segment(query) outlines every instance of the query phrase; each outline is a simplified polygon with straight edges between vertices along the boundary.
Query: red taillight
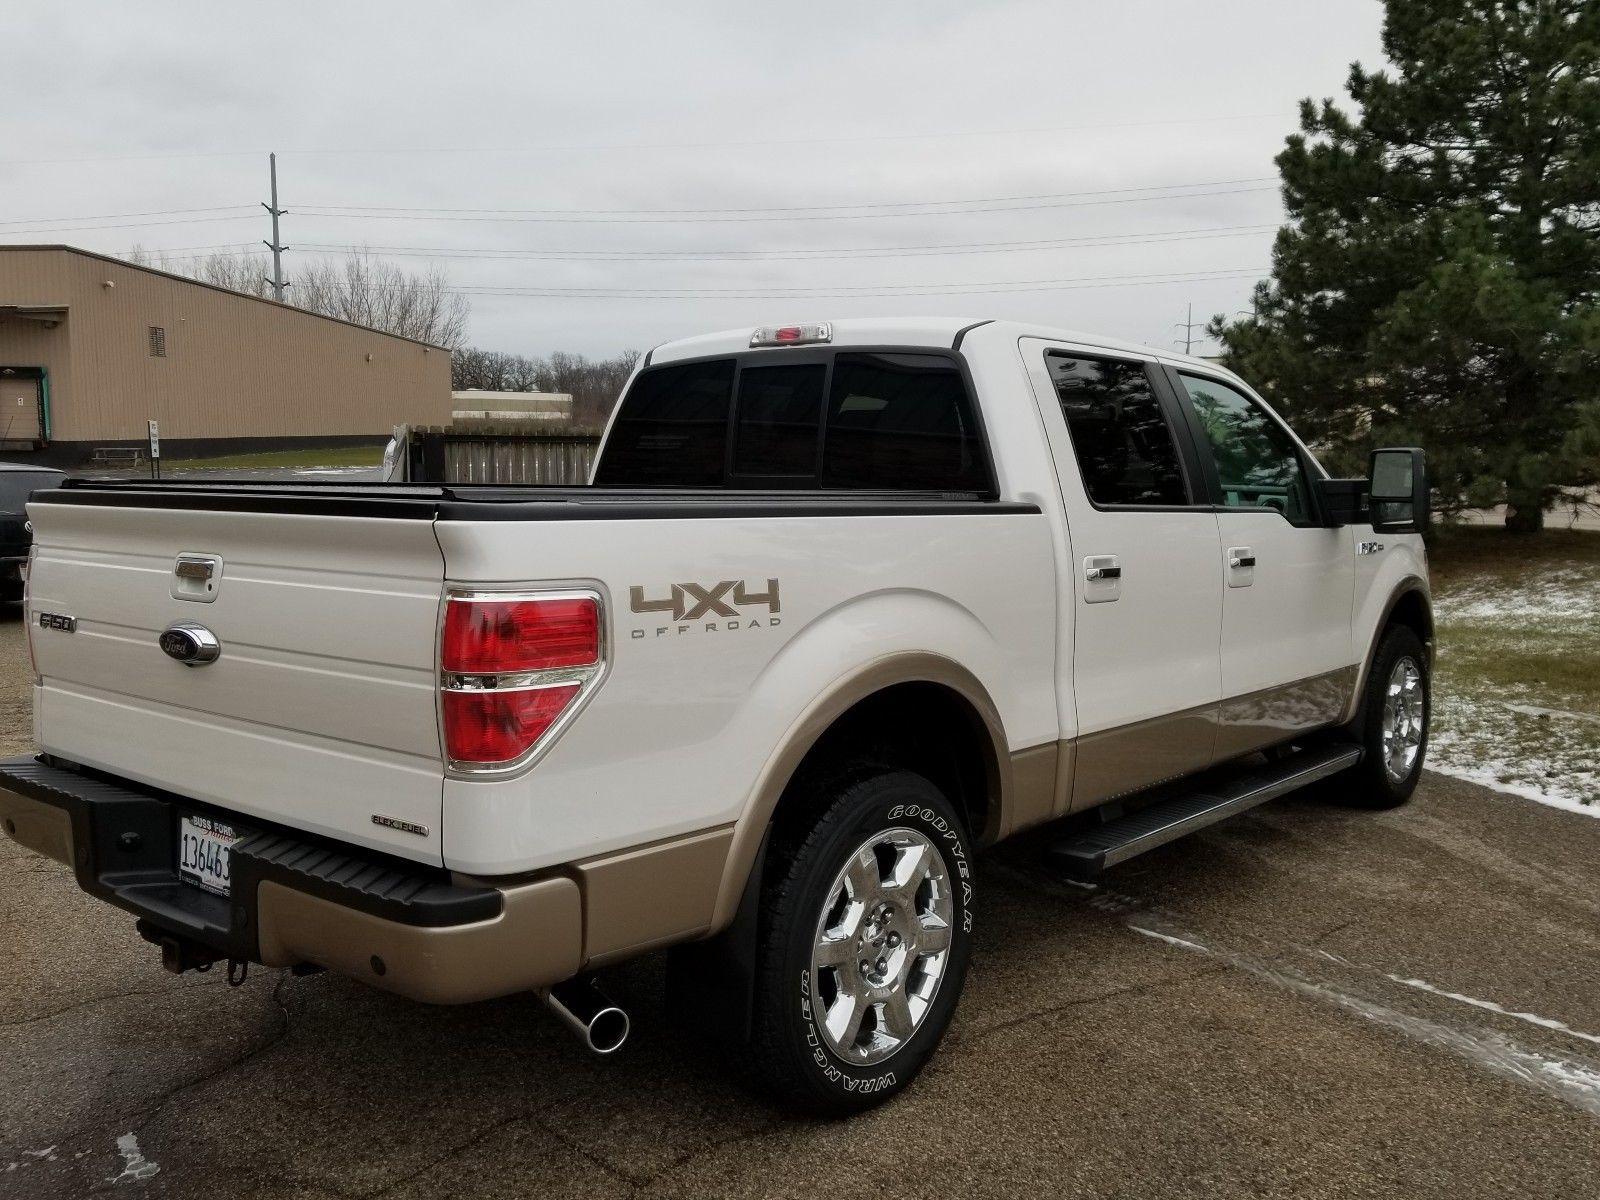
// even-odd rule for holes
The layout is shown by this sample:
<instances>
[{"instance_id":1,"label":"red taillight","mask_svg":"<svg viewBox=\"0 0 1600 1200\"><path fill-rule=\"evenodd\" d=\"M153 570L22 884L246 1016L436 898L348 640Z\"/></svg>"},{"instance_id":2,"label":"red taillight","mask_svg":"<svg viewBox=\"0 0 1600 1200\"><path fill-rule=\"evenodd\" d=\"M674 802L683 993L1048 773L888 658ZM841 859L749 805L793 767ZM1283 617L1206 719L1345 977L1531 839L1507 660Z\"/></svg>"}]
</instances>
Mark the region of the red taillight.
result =
<instances>
[{"instance_id":1,"label":"red taillight","mask_svg":"<svg viewBox=\"0 0 1600 1200\"><path fill-rule=\"evenodd\" d=\"M520 596L499 594L453 595L448 598L440 644L442 722L446 753L452 767L469 772L520 767L599 676L603 666L602 618L597 594L567 594Z\"/></svg>"},{"instance_id":2,"label":"red taillight","mask_svg":"<svg viewBox=\"0 0 1600 1200\"><path fill-rule=\"evenodd\" d=\"M485 599L451 598L447 608L440 658L444 671L465 674L500 674L592 665L600 659L598 603L591 597L540 599Z\"/></svg>"},{"instance_id":3,"label":"red taillight","mask_svg":"<svg viewBox=\"0 0 1600 1200\"><path fill-rule=\"evenodd\" d=\"M539 741L578 694L581 684L573 683L547 687L511 690L449 691L444 692L444 720L448 755L454 762L493 765L514 762Z\"/></svg>"}]
</instances>

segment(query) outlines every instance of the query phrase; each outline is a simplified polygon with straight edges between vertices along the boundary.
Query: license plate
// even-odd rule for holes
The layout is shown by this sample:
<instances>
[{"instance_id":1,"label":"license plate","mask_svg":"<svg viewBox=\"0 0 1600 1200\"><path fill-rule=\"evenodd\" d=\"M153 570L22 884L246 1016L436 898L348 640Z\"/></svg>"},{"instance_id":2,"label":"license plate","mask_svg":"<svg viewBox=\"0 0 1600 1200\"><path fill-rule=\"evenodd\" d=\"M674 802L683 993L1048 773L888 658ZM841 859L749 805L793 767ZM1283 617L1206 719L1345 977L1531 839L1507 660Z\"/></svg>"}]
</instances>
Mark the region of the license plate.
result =
<instances>
[{"instance_id":1,"label":"license plate","mask_svg":"<svg viewBox=\"0 0 1600 1200\"><path fill-rule=\"evenodd\" d=\"M183 881L223 897L231 894L230 867L231 848L241 836L233 827L210 818L196 815L183 815L180 819L178 850L179 875Z\"/></svg>"}]
</instances>

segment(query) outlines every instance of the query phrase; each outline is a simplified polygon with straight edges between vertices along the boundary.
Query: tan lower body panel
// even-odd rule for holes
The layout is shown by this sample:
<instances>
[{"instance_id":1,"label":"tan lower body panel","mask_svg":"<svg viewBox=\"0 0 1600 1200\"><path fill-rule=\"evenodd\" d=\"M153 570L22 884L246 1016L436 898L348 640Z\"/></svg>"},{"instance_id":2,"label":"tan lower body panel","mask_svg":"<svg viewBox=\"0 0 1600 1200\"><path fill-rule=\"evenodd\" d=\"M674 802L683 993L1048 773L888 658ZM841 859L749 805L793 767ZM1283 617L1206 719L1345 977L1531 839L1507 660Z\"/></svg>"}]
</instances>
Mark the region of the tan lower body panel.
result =
<instances>
[{"instance_id":1,"label":"tan lower body panel","mask_svg":"<svg viewBox=\"0 0 1600 1200\"><path fill-rule=\"evenodd\" d=\"M385 920L267 881L258 886L257 911L260 957L265 965L281 968L308 961L382 989L430 1003L466 1003L549 986L575 975L582 965L582 910L578 884L568 877L556 877L504 888L504 910L493 920L446 928L423 928Z\"/></svg>"},{"instance_id":2,"label":"tan lower body panel","mask_svg":"<svg viewBox=\"0 0 1600 1200\"><path fill-rule=\"evenodd\" d=\"M710 928L722 878L730 853L734 831L732 826L576 864L572 869L582 888L585 918L584 957L591 967L626 957L657 945L694 936Z\"/></svg>"},{"instance_id":3,"label":"tan lower body panel","mask_svg":"<svg viewBox=\"0 0 1600 1200\"><path fill-rule=\"evenodd\" d=\"M1207 706L1077 738L1070 807L1075 811L1200 770L1212 763L1217 737L1216 707Z\"/></svg>"},{"instance_id":4,"label":"tan lower body panel","mask_svg":"<svg viewBox=\"0 0 1600 1200\"><path fill-rule=\"evenodd\" d=\"M73 836L70 816L64 809L6 791L0 791L0 823L8 835L21 845L65 865L73 865Z\"/></svg>"},{"instance_id":5,"label":"tan lower body panel","mask_svg":"<svg viewBox=\"0 0 1600 1200\"><path fill-rule=\"evenodd\" d=\"M1224 701L1220 708L1216 753L1217 761L1223 761L1283 742L1301 733L1338 724L1350 703L1359 671L1356 665Z\"/></svg>"},{"instance_id":6,"label":"tan lower body panel","mask_svg":"<svg viewBox=\"0 0 1600 1200\"><path fill-rule=\"evenodd\" d=\"M1240 756L1340 722L1356 685L1358 668L1353 665L1209 705L1077 738L1075 760L1068 763L1072 773L1070 809L1076 811L1193 773Z\"/></svg>"},{"instance_id":7,"label":"tan lower body panel","mask_svg":"<svg viewBox=\"0 0 1600 1200\"><path fill-rule=\"evenodd\" d=\"M1058 788L1062 774L1061 761L1063 754L1070 756L1074 750L1070 743L1053 742L1012 753L1011 758L1012 793L999 836L1004 837L1047 821L1060 814Z\"/></svg>"}]
</instances>

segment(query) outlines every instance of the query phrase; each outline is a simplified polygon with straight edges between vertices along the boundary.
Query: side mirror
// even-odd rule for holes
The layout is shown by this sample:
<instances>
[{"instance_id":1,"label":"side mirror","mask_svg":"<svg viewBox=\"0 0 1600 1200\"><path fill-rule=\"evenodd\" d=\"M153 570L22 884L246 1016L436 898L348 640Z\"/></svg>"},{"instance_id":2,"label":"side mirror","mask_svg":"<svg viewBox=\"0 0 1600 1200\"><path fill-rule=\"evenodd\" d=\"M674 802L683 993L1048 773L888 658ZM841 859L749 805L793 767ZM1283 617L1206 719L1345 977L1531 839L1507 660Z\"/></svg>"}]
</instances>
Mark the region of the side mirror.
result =
<instances>
[{"instance_id":1,"label":"side mirror","mask_svg":"<svg viewBox=\"0 0 1600 1200\"><path fill-rule=\"evenodd\" d=\"M1321 478L1314 481L1319 496L1324 526L1332 528L1345 527L1363 521L1369 480L1363 478Z\"/></svg>"},{"instance_id":2,"label":"side mirror","mask_svg":"<svg viewBox=\"0 0 1600 1200\"><path fill-rule=\"evenodd\" d=\"M1431 514L1424 450L1415 448L1383 448L1372 452L1370 462L1369 510L1374 531L1384 533L1419 533L1427 528Z\"/></svg>"}]
</instances>

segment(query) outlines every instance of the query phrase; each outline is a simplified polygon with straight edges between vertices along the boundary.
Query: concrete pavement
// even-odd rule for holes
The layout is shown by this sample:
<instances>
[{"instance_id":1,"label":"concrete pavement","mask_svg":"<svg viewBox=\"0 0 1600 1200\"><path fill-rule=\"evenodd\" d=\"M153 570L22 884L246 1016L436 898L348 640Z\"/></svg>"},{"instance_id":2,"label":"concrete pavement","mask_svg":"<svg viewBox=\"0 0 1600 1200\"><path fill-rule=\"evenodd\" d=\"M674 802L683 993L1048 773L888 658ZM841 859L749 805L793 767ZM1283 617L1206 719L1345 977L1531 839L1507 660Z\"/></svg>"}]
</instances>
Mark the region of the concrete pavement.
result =
<instances>
[{"instance_id":1,"label":"concrete pavement","mask_svg":"<svg viewBox=\"0 0 1600 1200\"><path fill-rule=\"evenodd\" d=\"M169 977L124 914L80 895L65 869L0 842L0 1197L77 1197L102 1191L146 1196L476 1197L893 1195L1585 1197L1600 1183L1600 822L1432 775L1407 809L1372 815L1294 796L1125 866L1094 892L1063 885L1039 867L1036 845L1007 846L979 863L979 948L953 1033L909 1094L869 1116L835 1124L797 1119L751 1096L664 1015L659 956L613 973L636 1018L634 1039L616 1060L593 1060L528 997L453 1009L424 1008L327 975L299 979L262 969L231 990L220 973ZM26 658L16 617L0 617L0 750L27 749Z\"/></svg>"}]
</instances>

